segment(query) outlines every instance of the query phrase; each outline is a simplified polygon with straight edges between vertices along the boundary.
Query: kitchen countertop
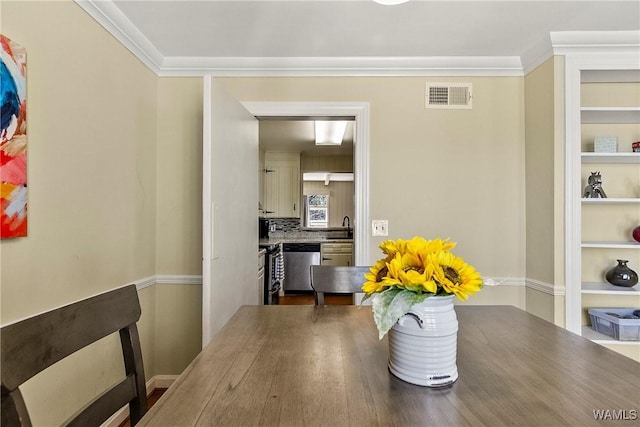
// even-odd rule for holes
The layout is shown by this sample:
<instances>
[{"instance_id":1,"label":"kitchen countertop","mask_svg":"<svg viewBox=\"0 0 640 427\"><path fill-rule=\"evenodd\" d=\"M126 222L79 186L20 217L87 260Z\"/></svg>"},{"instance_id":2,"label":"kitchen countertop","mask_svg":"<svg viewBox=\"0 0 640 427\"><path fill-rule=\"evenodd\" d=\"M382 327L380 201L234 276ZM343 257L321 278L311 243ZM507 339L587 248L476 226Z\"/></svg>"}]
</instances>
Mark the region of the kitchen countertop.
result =
<instances>
[{"instance_id":1,"label":"kitchen countertop","mask_svg":"<svg viewBox=\"0 0 640 427\"><path fill-rule=\"evenodd\" d=\"M264 247L265 248L277 245L283 243L353 243L353 238L330 238L322 236L314 237L307 237L286 236L282 237L275 237L264 239L259 239L258 244L259 247Z\"/></svg>"}]
</instances>

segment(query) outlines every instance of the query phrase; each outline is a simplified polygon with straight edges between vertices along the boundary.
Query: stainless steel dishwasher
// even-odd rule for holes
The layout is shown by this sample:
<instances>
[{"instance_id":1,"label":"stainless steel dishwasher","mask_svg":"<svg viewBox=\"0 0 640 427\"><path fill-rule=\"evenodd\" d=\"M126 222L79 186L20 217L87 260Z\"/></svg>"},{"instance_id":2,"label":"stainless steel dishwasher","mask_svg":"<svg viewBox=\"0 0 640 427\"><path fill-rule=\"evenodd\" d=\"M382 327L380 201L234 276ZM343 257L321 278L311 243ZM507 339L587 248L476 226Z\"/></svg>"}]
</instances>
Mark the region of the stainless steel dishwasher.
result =
<instances>
[{"instance_id":1,"label":"stainless steel dishwasher","mask_svg":"<svg viewBox=\"0 0 640 427\"><path fill-rule=\"evenodd\" d=\"M312 291L310 280L310 269L311 265L320 265L320 260L321 248L320 243L283 243L284 261L284 292Z\"/></svg>"}]
</instances>

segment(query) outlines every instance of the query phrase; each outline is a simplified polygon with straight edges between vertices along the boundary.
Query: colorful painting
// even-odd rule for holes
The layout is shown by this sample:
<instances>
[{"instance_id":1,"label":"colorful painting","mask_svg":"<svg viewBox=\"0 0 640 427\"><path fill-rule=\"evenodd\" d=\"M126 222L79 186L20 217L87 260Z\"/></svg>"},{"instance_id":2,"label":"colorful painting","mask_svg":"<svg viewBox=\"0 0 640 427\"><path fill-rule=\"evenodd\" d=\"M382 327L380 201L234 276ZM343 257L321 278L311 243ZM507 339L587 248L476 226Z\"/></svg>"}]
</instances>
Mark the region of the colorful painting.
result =
<instances>
[{"instance_id":1,"label":"colorful painting","mask_svg":"<svg viewBox=\"0 0 640 427\"><path fill-rule=\"evenodd\" d=\"M0 176L1 183L0 192L1 215L0 238L22 237L27 235L27 134L26 115L27 111L26 98L26 53L24 48L0 34L1 47L0 70Z\"/></svg>"}]
</instances>

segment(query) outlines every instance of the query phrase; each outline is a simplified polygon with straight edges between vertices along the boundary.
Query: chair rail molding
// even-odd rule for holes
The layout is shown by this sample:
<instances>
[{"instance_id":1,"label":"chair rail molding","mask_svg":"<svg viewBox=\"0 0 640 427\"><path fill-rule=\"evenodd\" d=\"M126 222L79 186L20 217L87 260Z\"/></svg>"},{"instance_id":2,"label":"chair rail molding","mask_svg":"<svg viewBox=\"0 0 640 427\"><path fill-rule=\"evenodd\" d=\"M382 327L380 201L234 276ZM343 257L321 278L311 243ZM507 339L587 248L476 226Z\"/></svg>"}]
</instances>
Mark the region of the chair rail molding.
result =
<instances>
[{"instance_id":1,"label":"chair rail molding","mask_svg":"<svg viewBox=\"0 0 640 427\"><path fill-rule=\"evenodd\" d=\"M156 285L202 285L202 275L155 275L133 281L129 284L135 284L138 291L151 286Z\"/></svg>"}]
</instances>

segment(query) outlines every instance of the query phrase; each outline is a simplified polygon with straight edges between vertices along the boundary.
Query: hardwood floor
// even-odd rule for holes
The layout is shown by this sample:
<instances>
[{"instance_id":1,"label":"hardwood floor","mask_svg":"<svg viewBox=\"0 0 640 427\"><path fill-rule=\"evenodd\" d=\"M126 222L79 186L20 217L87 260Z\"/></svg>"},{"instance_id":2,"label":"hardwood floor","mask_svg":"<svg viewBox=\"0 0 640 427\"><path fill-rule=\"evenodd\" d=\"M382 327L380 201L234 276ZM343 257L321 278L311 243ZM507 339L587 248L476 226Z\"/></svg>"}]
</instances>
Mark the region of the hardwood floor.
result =
<instances>
[{"instance_id":1,"label":"hardwood floor","mask_svg":"<svg viewBox=\"0 0 640 427\"><path fill-rule=\"evenodd\" d=\"M167 389L165 388L158 388L153 390L153 391L147 398L148 409L150 409L158 400L164 393ZM119 427L131 427L130 421L128 417L124 422L119 425Z\"/></svg>"}]
</instances>

